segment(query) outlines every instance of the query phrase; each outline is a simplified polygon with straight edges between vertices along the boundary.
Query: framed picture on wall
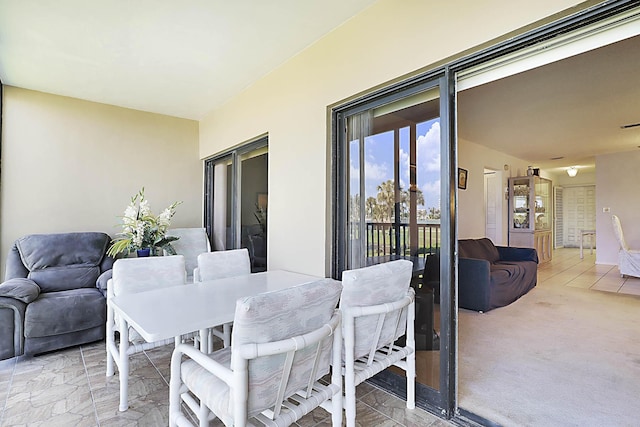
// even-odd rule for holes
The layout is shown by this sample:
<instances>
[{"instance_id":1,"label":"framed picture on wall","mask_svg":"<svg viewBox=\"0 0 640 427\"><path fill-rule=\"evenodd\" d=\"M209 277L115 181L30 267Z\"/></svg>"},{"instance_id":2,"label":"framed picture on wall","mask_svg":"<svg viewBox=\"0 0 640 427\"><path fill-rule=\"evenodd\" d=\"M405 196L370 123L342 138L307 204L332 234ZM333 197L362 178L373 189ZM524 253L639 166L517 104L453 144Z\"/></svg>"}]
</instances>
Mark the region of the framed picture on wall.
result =
<instances>
[{"instance_id":1,"label":"framed picture on wall","mask_svg":"<svg viewBox=\"0 0 640 427\"><path fill-rule=\"evenodd\" d=\"M466 169L458 168L458 188L461 189L465 190L467 187L467 178L468 172Z\"/></svg>"}]
</instances>

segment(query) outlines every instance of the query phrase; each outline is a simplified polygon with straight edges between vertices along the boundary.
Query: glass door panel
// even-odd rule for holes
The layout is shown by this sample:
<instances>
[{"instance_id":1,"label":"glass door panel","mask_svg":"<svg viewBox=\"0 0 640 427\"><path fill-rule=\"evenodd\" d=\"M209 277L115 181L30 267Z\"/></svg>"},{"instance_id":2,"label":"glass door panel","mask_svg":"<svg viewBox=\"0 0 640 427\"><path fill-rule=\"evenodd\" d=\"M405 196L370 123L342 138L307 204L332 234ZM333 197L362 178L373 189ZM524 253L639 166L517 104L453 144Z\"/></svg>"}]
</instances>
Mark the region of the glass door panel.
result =
<instances>
[{"instance_id":1,"label":"glass door panel","mask_svg":"<svg viewBox=\"0 0 640 427\"><path fill-rule=\"evenodd\" d=\"M439 92L437 88L418 93L347 117L346 124L348 167L348 178L344 180L348 188L347 208L348 216L346 228L349 236L345 270L401 259L411 260L414 265L412 284L416 292L416 336L417 382L434 390L440 389L440 356L439 345L440 323L440 257L441 149ZM400 376L404 371L389 368Z\"/></svg>"},{"instance_id":2,"label":"glass door panel","mask_svg":"<svg viewBox=\"0 0 640 427\"><path fill-rule=\"evenodd\" d=\"M262 147L240 155L241 175L240 183L241 189L240 193L241 215L241 241L240 246L249 250L252 272L266 271L267 265L267 220L268 198L268 158L267 147Z\"/></svg>"},{"instance_id":3,"label":"glass door panel","mask_svg":"<svg viewBox=\"0 0 640 427\"><path fill-rule=\"evenodd\" d=\"M209 182L211 198L209 198L206 211L208 211L211 218L208 231L210 237L212 250L215 251L228 249L233 247L232 232L232 191L233 173L232 160L231 156L226 156L213 163L208 166L210 178Z\"/></svg>"},{"instance_id":4,"label":"glass door panel","mask_svg":"<svg viewBox=\"0 0 640 427\"><path fill-rule=\"evenodd\" d=\"M205 226L210 237L212 250L225 250L241 248L248 248L250 257L252 272L265 271L267 266L267 220L268 198L268 139L264 138L205 162Z\"/></svg>"}]
</instances>

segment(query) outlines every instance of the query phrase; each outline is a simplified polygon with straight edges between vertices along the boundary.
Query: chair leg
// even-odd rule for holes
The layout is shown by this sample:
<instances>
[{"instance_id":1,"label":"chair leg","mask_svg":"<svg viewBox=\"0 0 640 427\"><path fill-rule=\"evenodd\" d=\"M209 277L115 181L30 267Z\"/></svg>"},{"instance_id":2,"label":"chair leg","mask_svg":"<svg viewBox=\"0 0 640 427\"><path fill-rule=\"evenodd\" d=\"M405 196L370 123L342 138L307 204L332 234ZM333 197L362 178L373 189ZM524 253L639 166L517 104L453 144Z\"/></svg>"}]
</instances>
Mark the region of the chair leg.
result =
<instances>
[{"instance_id":1,"label":"chair leg","mask_svg":"<svg viewBox=\"0 0 640 427\"><path fill-rule=\"evenodd\" d=\"M355 427L356 411L356 399L354 363L355 337L355 320L352 318L343 318L344 324L344 331L345 367L344 381L345 399L344 398L346 422L347 427Z\"/></svg>"},{"instance_id":2,"label":"chair leg","mask_svg":"<svg viewBox=\"0 0 640 427\"><path fill-rule=\"evenodd\" d=\"M106 364L106 376L109 377L113 376L115 372L114 365L114 360L113 355L110 348L113 342L113 338L109 339L109 335L107 335L106 344L107 359Z\"/></svg>"},{"instance_id":3,"label":"chair leg","mask_svg":"<svg viewBox=\"0 0 640 427\"><path fill-rule=\"evenodd\" d=\"M407 409L415 409L415 380L416 376L415 359L415 352L413 352L407 356L406 364L407 364L406 376L407 378Z\"/></svg>"},{"instance_id":4,"label":"chair leg","mask_svg":"<svg viewBox=\"0 0 640 427\"><path fill-rule=\"evenodd\" d=\"M209 421L208 419L209 415L209 411L207 407L202 403L200 403L200 407L198 415L197 414L199 421L199 427L208 427L209 425Z\"/></svg>"},{"instance_id":5,"label":"chair leg","mask_svg":"<svg viewBox=\"0 0 640 427\"><path fill-rule=\"evenodd\" d=\"M411 353L406 357L406 366L407 388L407 409L415 409L415 389L416 367L416 355L415 348L416 350L415 335L415 300L408 306L407 315L407 326L406 330L407 334L407 346L412 349Z\"/></svg>"},{"instance_id":6,"label":"chair leg","mask_svg":"<svg viewBox=\"0 0 640 427\"><path fill-rule=\"evenodd\" d=\"M169 427L177 427L177 419L181 414L181 400L180 395L181 379L179 375L182 356L182 353L178 351L174 351L171 360L171 374L169 388Z\"/></svg>"},{"instance_id":7,"label":"chair leg","mask_svg":"<svg viewBox=\"0 0 640 427\"><path fill-rule=\"evenodd\" d=\"M223 325L223 340L224 346L225 348L230 346L231 340L231 325L230 323L226 323L224 324Z\"/></svg>"}]
</instances>

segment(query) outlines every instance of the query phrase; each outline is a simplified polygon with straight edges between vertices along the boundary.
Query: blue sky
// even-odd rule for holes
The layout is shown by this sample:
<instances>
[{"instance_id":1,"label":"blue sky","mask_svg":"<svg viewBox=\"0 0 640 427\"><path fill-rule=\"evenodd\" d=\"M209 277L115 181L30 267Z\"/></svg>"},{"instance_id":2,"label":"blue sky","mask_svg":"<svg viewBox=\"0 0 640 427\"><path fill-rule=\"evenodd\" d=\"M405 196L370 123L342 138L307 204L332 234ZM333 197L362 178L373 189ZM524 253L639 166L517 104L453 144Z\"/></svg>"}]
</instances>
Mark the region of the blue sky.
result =
<instances>
[{"instance_id":1,"label":"blue sky","mask_svg":"<svg viewBox=\"0 0 640 427\"><path fill-rule=\"evenodd\" d=\"M425 205L418 205L421 209L440 206L440 118L417 124L417 183L425 198ZM365 198L376 196L378 184L393 178L394 170L394 152L393 131L365 137ZM409 127L400 129L400 182L402 189L406 190L409 186ZM356 140L351 145L350 167L351 187L351 195L358 194L359 160Z\"/></svg>"}]
</instances>

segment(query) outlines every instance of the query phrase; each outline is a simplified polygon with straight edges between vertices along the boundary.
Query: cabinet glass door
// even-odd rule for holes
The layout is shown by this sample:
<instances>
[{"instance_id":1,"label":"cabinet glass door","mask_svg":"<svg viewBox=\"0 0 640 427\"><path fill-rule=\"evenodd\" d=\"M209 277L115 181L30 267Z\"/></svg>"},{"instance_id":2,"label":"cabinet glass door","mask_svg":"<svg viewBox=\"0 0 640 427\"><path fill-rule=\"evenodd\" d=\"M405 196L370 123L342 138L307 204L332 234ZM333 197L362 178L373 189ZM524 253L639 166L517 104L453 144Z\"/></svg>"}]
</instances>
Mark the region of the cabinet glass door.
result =
<instances>
[{"instance_id":1,"label":"cabinet glass door","mask_svg":"<svg viewBox=\"0 0 640 427\"><path fill-rule=\"evenodd\" d=\"M530 184L530 180L525 178L525 179L513 181L512 218L513 223L510 225L515 229L530 229L530 197L531 191Z\"/></svg>"},{"instance_id":2,"label":"cabinet glass door","mask_svg":"<svg viewBox=\"0 0 640 427\"><path fill-rule=\"evenodd\" d=\"M549 230L551 226L551 216L550 218L551 210L551 181L541 178L536 181L535 188L535 231Z\"/></svg>"}]
</instances>

